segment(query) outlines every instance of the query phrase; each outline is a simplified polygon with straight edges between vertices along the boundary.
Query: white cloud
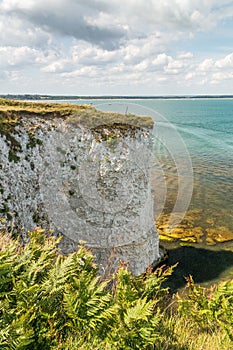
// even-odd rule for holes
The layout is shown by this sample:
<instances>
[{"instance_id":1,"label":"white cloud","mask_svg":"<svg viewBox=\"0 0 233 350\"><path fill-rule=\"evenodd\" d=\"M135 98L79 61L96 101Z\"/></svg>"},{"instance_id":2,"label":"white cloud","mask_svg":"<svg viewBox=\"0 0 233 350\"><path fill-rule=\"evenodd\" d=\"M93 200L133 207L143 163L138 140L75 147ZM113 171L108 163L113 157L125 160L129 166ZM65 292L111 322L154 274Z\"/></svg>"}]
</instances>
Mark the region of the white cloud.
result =
<instances>
[{"instance_id":1,"label":"white cloud","mask_svg":"<svg viewBox=\"0 0 233 350\"><path fill-rule=\"evenodd\" d=\"M60 60L55 61L49 64L44 67L43 67L40 69L44 72L53 73L62 73L68 70L68 71L72 70L73 66L72 64L72 67L69 61L64 59L60 59Z\"/></svg>"},{"instance_id":2,"label":"white cloud","mask_svg":"<svg viewBox=\"0 0 233 350\"><path fill-rule=\"evenodd\" d=\"M183 73L183 69L186 65L183 61L179 60L172 60L172 61L168 63L168 65L164 67L165 72L169 73L170 74L178 74L182 71Z\"/></svg>"},{"instance_id":3,"label":"white cloud","mask_svg":"<svg viewBox=\"0 0 233 350\"><path fill-rule=\"evenodd\" d=\"M48 1L42 0L35 1L13 0L4 0L0 8L8 16L19 19L23 22L30 23L37 28L42 28L45 32L52 33L55 35L68 36L83 40L109 49L113 49L119 45L119 40L124 36L125 32L124 28L120 25L115 25L110 22L105 26L96 25L92 22L92 18L98 17L99 11L104 10L106 6L100 2L98 4L93 0L80 1L68 0L52 0Z\"/></svg>"},{"instance_id":4,"label":"white cloud","mask_svg":"<svg viewBox=\"0 0 233 350\"><path fill-rule=\"evenodd\" d=\"M12 88L9 82L20 82L18 88L30 86L29 82L35 78L41 88L51 86L58 92L62 85L65 92L74 87L86 86L91 89L89 93L100 93L104 91L111 93L108 87L120 93L127 91L126 86L130 80L129 89L134 86L138 88L138 95L143 89L147 91L156 87L160 91L161 86L169 92L169 86L181 86L186 93L186 87L190 86L194 87L200 84L207 87L211 84L218 85L227 80L232 81L233 54L228 51L233 43L224 44L225 50L218 46L218 52L208 53L208 42L198 46L195 41L201 31L208 33L217 32L223 20L228 21L233 14L233 2L229 0L169 0L126 0L48 0L1 0L0 5L0 61L1 81L5 81L5 85L1 84L2 91L8 93L5 89ZM26 84L22 85L22 76Z\"/></svg>"},{"instance_id":5,"label":"white cloud","mask_svg":"<svg viewBox=\"0 0 233 350\"><path fill-rule=\"evenodd\" d=\"M88 67L83 67L78 70L75 70L71 72L63 73L60 75L64 78L76 78L81 76L82 77L87 77L87 76L92 78L97 76L97 69L95 67L87 66Z\"/></svg>"},{"instance_id":6,"label":"white cloud","mask_svg":"<svg viewBox=\"0 0 233 350\"><path fill-rule=\"evenodd\" d=\"M216 61L215 64L216 67L222 69L232 69L233 72L233 53L232 53L228 55L222 59Z\"/></svg>"},{"instance_id":7,"label":"white cloud","mask_svg":"<svg viewBox=\"0 0 233 350\"><path fill-rule=\"evenodd\" d=\"M76 61L81 64L90 65L103 65L108 64L114 62L119 58L120 54L119 50L111 51L110 51L95 47L89 45L82 49L82 45L78 46L79 45L72 47L72 57L74 61Z\"/></svg>"},{"instance_id":8,"label":"white cloud","mask_svg":"<svg viewBox=\"0 0 233 350\"><path fill-rule=\"evenodd\" d=\"M189 52L184 52L179 54L178 53L177 58L182 59L192 59L194 57L193 53Z\"/></svg>"},{"instance_id":9,"label":"white cloud","mask_svg":"<svg viewBox=\"0 0 233 350\"><path fill-rule=\"evenodd\" d=\"M229 0L221 0L221 7L218 0L172 0L168 1L160 0L149 0L145 2L144 0L114 0L110 1L104 0L100 1L90 0L74 1L76 0L39 0L35 1L31 0L3 0L0 6L1 13L14 21L30 24L37 30L39 29L50 34L68 36L87 41L110 50L115 49L121 44L123 39L137 37L142 34L146 35L169 28L185 32L205 29L209 27L217 24L220 15L221 19L229 17L229 13L233 13L233 3Z\"/></svg>"},{"instance_id":10,"label":"white cloud","mask_svg":"<svg viewBox=\"0 0 233 350\"><path fill-rule=\"evenodd\" d=\"M233 72L217 72L212 75L212 79L217 82L220 81L224 80L233 79Z\"/></svg>"},{"instance_id":11,"label":"white cloud","mask_svg":"<svg viewBox=\"0 0 233 350\"><path fill-rule=\"evenodd\" d=\"M193 73L193 77L200 77L204 76L205 78L200 80L200 84L204 85L209 83L212 84L220 84L225 81L227 80L229 81L233 81L233 53L232 53L220 59L215 60L211 58L206 59L202 62L196 67L195 73Z\"/></svg>"},{"instance_id":12,"label":"white cloud","mask_svg":"<svg viewBox=\"0 0 233 350\"><path fill-rule=\"evenodd\" d=\"M0 65L4 67L13 66L20 66L29 64L34 64L37 60L39 58L40 54L37 50L24 46L20 47L13 47L9 46L7 47L0 47Z\"/></svg>"},{"instance_id":13,"label":"white cloud","mask_svg":"<svg viewBox=\"0 0 233 350\"><path fill-rule=\"evenodd\" d=\"M172 61L172 57L167 55L164 53L160 54L152 61L152 63L155 67L156 66L164 66L168 64L168 63Z\"/></svg>"},{"instance_id":14,"label":"white cloud","mask_svg":"<svg viewBox=\"0 0 233 350\"><path fill-rule=\"evenodd\" d=\"M32 26L32 24L23 22L19 18L7 15L1 12L1 6L0 9L0 42L2 46L6 45L11 46L28 46L36 48L42 48L46 46L51 43L51 36L41 28Z\"/></svg>"},{"instance_id":15,"label":"white cloud","mask_svg":"<svg viewBox=\"0 0 233 350\"><path fill-rule=\"evenodd\" d=\"M7 71L1 71L0 74L0 80L6 80L14 82L18 80L20 77L19 72L17 71L11 70L13 71L9 71L5 70Z\"/></svg>"},{"instance_id":16,"label":"white cloud","mask_svg":"<svg viewBox=\"0 0 233 350\"><path fill-rule=\"evenodd\" d=\"M125 20L127 18L129 23L133 24L137 23L139 29L141 30L146 27L151 29L155 27L172 28L178 30L190 31L201 30L212 27L218 23L220 17L225 18L229 17L230 12L232 15L233 7L233 3L229 0L221 0L220 4L218 0L172 0L168 1L160 0L149 0L145 2L144 0L127 0L129 1L118 0L110 2Z\"/></svg>"},{"instance_id":17,"label":"white cloud","mask_svg":"<svg viewBox=\"0 0 233 350\"><path fill-rule=\"evenodd\" d=\"M197 68L197 72L204 73L206 74L212 72L216 72L221 70L223 72L228 70L233 71L233 53L230 54L221 59L215 60L211 58L206 59L202 62L201 62Z\"/></svg>"},{"instance_id":18,"label":"white cloud","mask_svg":"<svg viewBox=\"0 0 233 350\"><path fill-rule=\"evenodd\" d=\"M202 62L201 62L197 68L197 72L198 70L199 72L204 74L214 69L214 60L210 58L211 59L206 59Z\"/></svg>"},{"instance_id":19,"label":"white cloud","mask_svg":"<svg viewBox=\"0 0 233 350\"><path fill-rule=\"evenodd\" d=\"M185 77L184 77L186 81L193 79L195 77L195 73L191 72L187 72L189 73L185 74Z\"/></svg>"}]
</instances>

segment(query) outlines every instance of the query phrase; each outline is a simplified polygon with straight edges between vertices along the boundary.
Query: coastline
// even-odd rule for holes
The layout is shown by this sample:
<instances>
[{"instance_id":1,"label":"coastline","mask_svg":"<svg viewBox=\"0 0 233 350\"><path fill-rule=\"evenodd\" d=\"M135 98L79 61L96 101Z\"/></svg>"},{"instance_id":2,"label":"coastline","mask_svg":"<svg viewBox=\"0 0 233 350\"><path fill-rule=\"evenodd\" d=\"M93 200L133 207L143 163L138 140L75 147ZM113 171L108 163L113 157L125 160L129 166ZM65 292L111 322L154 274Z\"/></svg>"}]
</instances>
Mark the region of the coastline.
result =
<instances>
[{"instance_id":1,"label":"coastline","mask_svg":"<svg viewBox=\"0 0 233 350\"><path fill-rule=\"evenodd\" d=\"M52 100L50 101L56 100L60 100L64 101L71 100L77 101L78 100L199 100L218 99L231 100L233 99L233 95L229 94L229 95L174 95L162 96L164 95L152 96L146 96L148 95L142 96L124 96L118 95L110 96L106 95L106 96L102 95L98 96L92 95L83 96L75 95L53 95L47 94L49 95L33 94L0 94L0 98L26 100L35 100L44 101Z\"/></svg>"}]
</instances>

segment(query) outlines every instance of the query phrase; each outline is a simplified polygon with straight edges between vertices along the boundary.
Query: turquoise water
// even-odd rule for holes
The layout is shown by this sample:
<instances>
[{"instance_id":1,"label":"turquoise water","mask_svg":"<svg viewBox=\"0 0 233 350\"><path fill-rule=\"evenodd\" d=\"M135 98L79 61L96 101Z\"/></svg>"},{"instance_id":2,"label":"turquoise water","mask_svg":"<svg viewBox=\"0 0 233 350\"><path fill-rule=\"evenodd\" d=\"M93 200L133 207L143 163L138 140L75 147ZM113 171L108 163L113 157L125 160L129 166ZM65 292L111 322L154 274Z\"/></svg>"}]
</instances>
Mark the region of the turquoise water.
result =
<instances>
[{"instance_id":1,"label":"turquoise water","mask_svg":"<svg viewBox=\"0 0 233 350\"><path fill-rule=\"evenodd\" d=\"M196 280L201 282L218 280L233 277L233 135L233 99L175 99L101 100L76 100L68 102L83 104L84 103L91 104L105 110L113 110L136 113L138 108L139 114L151 115L156 120L155 133L156 137L166 129L163 142L155 142L155 152L159 157L159 161L163 163L163 174L166 178L166 199L163 210L164 216L157 224L163 236L163 228L166 223L165 217L173 210L179 189L178 183L177 164L182 157L189 154L192 164L193 174L188 174L193 180L193 189L190 202L186 209L184 220L178 226L180 237L185 237L186 244L191 242L191 247L184 244L180 245L181 239L171 243L164 241L164 245L170 250L171 263L175 262L178 253L180 250L180 267L177 275L182 281L182 276L187 275L188 271L192 271ZM200 266L198 262L201 256L201 265L206 264L206 270L200 276ZM193 241L191 232L197 232L198 239ZM181 149L175 147L180 141L185 142ZM185 198L186 192L191 189L185 188L182 196ZM155 194L158 187L155 180L154 185ZM175 151L178 155L176 160L173 156ZM115 105L122 105L121 109ZM214 263L218 265L217 270Z\"/></svg>"}]
</instances>

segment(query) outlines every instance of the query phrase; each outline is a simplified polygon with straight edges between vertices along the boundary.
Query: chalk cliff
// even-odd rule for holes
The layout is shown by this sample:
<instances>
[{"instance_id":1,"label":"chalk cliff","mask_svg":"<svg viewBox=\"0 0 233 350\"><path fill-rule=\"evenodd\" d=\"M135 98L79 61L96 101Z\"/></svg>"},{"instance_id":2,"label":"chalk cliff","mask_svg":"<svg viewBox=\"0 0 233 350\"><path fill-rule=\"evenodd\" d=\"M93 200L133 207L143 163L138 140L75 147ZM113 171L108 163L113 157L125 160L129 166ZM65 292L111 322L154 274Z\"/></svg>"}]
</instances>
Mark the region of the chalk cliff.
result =
<instances>
[{"instance_id":1,"label":"chalk cliff","mask_svg":"<svg viewBox=\"0 0 233 350\"><path fill-rule=\"evenodd\" d=\"M75 249L80 241L85 241L87 246L92 248L99 264L103 270L114 269L120 261L128 261L130 269L136 274L144 272L149 265L159 259L159 238L154 224L153 199L151 191L151 157L153 137L152 136L153 122L151 118L100 112L90 106L59 104L27 103L14 101L0 100L0 216L6 220L7 225L13 224L15 230L23 232L39 226L62 235L61 250L66 253Z\"/></svg>"}]
</instances>

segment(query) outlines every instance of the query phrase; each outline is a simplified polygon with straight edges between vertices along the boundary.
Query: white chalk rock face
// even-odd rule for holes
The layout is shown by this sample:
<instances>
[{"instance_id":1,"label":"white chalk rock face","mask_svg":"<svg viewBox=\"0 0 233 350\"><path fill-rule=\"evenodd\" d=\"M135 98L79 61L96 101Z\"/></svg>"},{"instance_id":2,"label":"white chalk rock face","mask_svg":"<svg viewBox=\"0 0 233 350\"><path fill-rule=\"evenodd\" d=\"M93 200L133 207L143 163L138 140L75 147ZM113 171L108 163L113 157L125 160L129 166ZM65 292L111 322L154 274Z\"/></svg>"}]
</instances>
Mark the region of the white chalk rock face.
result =
<instances>
[{"instance_id":1,"label":"white chalk rock face","mask_svg":"<svg viewBox=\"0 0 233 350\"><path fill-rule=\"evenodd\" d=\"M151 161L153 140L151 126L136 126L124 116L124 123L112 123L107 124L99 119L97 125L90 127L76 122L77 117L46 119L39 116L28 118L23 116L13 130L0 136L0 215L24 230L30 230L38 226L53 230L55 234L62 234L61 250L65 253L75 250L80 241L84 241L87 247L92 249L103 273L107 271L114 271L121 261L128 262L130 268L134 274L142 273L159 258L159 238L154 224L153 199L151 188Z\"/></svg>"}]
</instances>

